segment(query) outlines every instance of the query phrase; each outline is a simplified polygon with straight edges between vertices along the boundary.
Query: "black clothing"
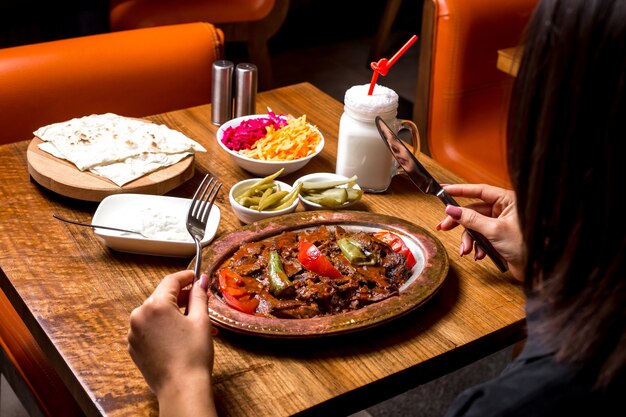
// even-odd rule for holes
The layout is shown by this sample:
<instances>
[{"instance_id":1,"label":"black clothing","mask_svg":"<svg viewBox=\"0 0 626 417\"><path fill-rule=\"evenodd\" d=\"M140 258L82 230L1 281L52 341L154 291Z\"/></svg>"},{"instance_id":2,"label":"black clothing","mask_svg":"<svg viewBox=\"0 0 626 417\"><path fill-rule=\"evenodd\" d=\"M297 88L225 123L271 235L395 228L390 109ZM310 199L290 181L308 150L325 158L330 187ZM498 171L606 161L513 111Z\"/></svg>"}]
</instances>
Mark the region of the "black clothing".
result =
<instances>
[{"instance_id":1,"label":"black clothing","mask_svg":"<svg viewBox=\"0 0 626 417\"><path fill-rule=\"evenodd\" d=\"M444 417L522 417L565 416L569 417L580 416L590 417L597 416L626 416L626 407L625 398L618 402L618 395L626 397L626 388L615 383L607 390L593 390L594 380L585 376L581 370L556 362L553 351L542 346L532 329L541 317L527 317L528 337L525 347L518 357L507 366L500 376L477 386L467 389L456 398L446 413Z\"/></svg>"}]
</instances>

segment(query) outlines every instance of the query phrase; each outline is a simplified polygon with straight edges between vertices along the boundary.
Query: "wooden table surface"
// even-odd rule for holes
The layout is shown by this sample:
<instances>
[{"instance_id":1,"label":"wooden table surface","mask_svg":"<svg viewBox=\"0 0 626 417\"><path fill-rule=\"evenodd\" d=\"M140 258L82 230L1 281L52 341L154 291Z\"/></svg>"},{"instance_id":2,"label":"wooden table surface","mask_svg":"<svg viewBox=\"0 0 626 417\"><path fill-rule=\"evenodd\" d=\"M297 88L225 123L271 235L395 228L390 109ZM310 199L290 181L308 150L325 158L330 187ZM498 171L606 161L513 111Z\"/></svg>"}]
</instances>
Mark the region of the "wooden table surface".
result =
<instances>
[{"instance_id":1,"label":"wooden table surface","mask_svg":"<svg viewBox=\"0 0 626 417\"><path fill-rule=\"evenodd\" d=\"M366 194L356 209L396 216L426 228L442 241L450 257L450 271L440 291L425 305L403 317L373 329L337 337L305 340L267 339L221 331L215 339L215 393L220 416L342 415L352 413L484 357L524 338L524 295L509 274L500 274L490 261L475 262L471 257L459 258L460 231L436 232L433 227L443 218L443 207L437 199L420 193L406 177L396 177L385 194ZM153 290L164 275L189 267L191 260L116 253L103 245L89 228L81 228L54 220L52 214L89 222L98 204L75 200L52 193L28 179L26 156L28 141L0 146L0 285L88 416L156 415L157 402L127 353L128 316ZM241 226L229 207L227 192L236 181L252 176L238 168L215 144L216 127L210 123L210 105L150 117L199 141L209 152L197 154L195 177L167 195L190 197L204 173L209 172L225 184L217 202L222 214L218 237ZM344 106L307 82L258 94L257 111L262 114L269 106L277 113L305 114L324 133L327 142L323 152L301 170L284 178L287 183L306 173L335 170L338 123ZM440 182L451 183L461 180L424 155L420 160Z\"/></svg>"}]
</instances>

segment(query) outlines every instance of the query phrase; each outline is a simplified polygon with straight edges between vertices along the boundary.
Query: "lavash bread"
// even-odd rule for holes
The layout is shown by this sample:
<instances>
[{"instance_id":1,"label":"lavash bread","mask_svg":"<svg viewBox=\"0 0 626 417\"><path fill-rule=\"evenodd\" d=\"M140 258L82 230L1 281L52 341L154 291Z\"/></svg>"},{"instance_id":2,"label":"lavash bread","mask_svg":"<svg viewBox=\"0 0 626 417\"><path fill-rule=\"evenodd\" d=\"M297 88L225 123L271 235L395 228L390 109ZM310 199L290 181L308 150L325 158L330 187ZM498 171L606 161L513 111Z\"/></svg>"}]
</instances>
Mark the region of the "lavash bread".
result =
<instances>
[{"instance_id":1,"label":"lavash bread","mask_svg":"<svg viewBox=\"0 0 626 417\"><path fill-rule=\"evenodd\" d=\"M52 124L40 128L33 133L43 141L39 148L55 156L69 161L82 171L88 170L109 179L120 187L131 181L156 170L177 163L186 156L198 152L206 152L205 148L180 132L158 124L121 116L111 113L92 115Z\"/></svg>"}]
</instances>

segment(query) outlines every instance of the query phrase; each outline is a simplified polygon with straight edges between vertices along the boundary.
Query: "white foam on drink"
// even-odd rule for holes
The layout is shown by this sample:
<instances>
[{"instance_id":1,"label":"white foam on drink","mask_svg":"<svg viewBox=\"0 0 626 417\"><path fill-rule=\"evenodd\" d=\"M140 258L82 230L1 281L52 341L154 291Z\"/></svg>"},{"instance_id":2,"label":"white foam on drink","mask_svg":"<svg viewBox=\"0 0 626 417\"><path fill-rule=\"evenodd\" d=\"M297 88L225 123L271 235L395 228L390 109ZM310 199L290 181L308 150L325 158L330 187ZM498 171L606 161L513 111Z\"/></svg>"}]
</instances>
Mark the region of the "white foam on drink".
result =
<instances>
[{"instance_id":1,"label":"white foam on drink","mask_svg":"<svg viewBox=\"0 0 626 417\"><path fill-rule=\"evenodd\" d=\"M344 104L353 111L374 117L375 116L390 111L397 107L399 99L398 94L390 88L376 84L373 91L372 95L368 95L369 87L368 83L363 85L357 85L350 88L346 91L344 98Z\"/></svg>"}]
</instances>

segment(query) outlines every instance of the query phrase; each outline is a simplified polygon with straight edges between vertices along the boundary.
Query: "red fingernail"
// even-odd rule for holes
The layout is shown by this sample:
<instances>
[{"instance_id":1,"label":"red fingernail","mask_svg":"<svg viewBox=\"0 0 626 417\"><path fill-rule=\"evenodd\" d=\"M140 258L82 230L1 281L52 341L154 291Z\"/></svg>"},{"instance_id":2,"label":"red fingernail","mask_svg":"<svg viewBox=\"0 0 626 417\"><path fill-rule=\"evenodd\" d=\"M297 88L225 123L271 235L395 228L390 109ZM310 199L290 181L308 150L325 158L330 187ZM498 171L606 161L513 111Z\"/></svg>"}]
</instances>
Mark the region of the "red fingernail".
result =
<instances>
[{"instance_id":1,"label":"red fingernail","mask_svg":"<svg viewBox=\"0 0 626 417\"><path fill-rule=\"evenodd\" d=\"M460 248L460 256L463 257L464 255L464 249L465 251L464 243L461 243Z\"/></svg>"},{"instance_id":2,"label":"red fingernail","mask_svg":"<svg viewBox=\"0 0 626 417\"><path fill-rule=\"evenodd\" d=\"M462 211L459 207L448 205L445 210L446 214L447 214L455 220L460 220L462 215Z\"/></svg>"},{"instance_id":3,"label":"red fingernail","mask_svg":"<svg viewBox=\"0 0 626 417\"><path fill-rule=\"evenodd\" d=\"M212 326L211 329L211 334L212 336L216 336L218 333L218 329L216 327Z\"/></svg>"}]
</instances>

